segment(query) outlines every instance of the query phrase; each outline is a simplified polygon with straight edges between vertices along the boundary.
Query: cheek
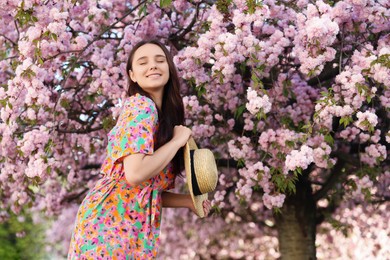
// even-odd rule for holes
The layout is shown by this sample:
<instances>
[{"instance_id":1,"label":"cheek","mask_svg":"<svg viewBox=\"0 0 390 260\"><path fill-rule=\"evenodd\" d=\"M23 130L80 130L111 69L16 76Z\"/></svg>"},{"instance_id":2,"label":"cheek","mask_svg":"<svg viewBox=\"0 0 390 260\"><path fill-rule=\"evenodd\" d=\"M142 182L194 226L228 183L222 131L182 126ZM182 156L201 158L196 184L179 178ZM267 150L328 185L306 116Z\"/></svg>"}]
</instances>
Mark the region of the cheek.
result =
<instances>
[{"instance_id":1,"label":"cheek","mask_svg":"<svg viewBox=\"0 0 390 260\"><path fill-rule=\"evenodd\" d=\"M169 71L169 67L167 63L164 67L164 69L167 73L169 75L170 74Z\"/></svg>"},{"instance_id":2,"label":"cheek","mask_svg":"<svg viewBox=\"0 0 390 260\"><path fill-rule=\"evenodd\" d=\"M145 73L144 69L139 67L138 66L137 70L134 71L134 75L139 79L143 78L142 77Z\"/></svg>"}]
</instances>

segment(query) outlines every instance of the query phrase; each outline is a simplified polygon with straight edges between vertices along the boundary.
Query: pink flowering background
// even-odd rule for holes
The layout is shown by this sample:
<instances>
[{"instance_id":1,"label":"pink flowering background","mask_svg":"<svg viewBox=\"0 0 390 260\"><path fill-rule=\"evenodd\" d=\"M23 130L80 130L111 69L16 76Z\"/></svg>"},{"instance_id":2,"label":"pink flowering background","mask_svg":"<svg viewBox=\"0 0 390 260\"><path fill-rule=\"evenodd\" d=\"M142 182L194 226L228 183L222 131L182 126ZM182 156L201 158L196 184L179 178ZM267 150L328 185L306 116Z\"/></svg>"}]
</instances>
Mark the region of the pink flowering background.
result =
<instances>
[{"instance_id":1,"label":"pink flowering background","mask_svg":"<svg viewBox=\"0 0 390 260\"><path fill-rule=\"evenodd\" d=\"M217 160L219 176L217 190L209 195L213 205L212 216L201 220L185 209L164 209L161 238L160 259L275 259L288 256L285 245L292 244L285 223L293 227L301 223L304 229L315 230L314 236L301 245L303 251L314 250L318 259L388 259L390 255L390 204L390 161L390 5L387 0L295 1L283 0L245 1L241 0L223 1L182 0L168 1L65 0L61 1L11 0L0 2L0 221L4 221L12 214L19 214L26 209L33 214L35 223L46 223L47 255L65 257L75 215L81 200L99 177L99 169L105 155L106 135L115 122L126 94L126 62L130 49L141 39L158 38L170 48L182 80L182 93L186 111L186 121L200 147L212 148ZM177 192L187 192L185 182L179 178L176 187ZM303 219L293 218L302 213Z\"/></svg>"}]
</instances>

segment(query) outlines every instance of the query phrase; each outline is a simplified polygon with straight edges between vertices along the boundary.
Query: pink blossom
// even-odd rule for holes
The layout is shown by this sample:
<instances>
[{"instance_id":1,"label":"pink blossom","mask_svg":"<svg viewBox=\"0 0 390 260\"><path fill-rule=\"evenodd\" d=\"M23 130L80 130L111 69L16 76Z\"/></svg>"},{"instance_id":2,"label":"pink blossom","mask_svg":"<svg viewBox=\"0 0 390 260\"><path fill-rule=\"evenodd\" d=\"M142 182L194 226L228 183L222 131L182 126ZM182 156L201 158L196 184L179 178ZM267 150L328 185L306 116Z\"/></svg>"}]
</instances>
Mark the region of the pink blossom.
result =
<instances>
[{"instance_id":1,"label":"pink blossom","mask_svg":"<svg viewBox=\"0 0 390 260\"><path fill-rule=\"evenodd\" d=\"M249 102L246 105L246 107L251 114L254 115L261 111L266 114L267 113L271 110L271 106L272 106L267 95L263 95L262 97L258 96L256 91L251 88L248 88L247 93L247 98Z\"/></svg>"},{"instance_id":2,"label":"pink blossom","mask_svg":"<svg viewBox=\"0 0 390 260\"><path fill-rule=\"evenodd\" d=\"M367 111L363 113L359 111L356 116L357 116L358 120L355 123L356 126L362 130L368 130L368 127L374 127L376 126L378 122L378 118L377 115L369 111Z\"/></svg>"},{"instance_id":3,"label":"pink blossom","mask_svg":"<svg viewBox=\"0 0 390 260\"><path fill-rule=\"evenodd\" d=\"M280 208L283 204L286 197L285 194L272 195L266 194L263 196L263 200L264 204L267 208L272 209L273 207L277 207Z\"/></svg>"},{"instance_id":4,"label":"pink blossom","mask_svg":"<svg viewBox=\"0 0 390 260\"><path fill-rule=\"evenodd\" d=\"M22 55L27 57L32 56L34 49L34 48L33 44L29 41L19 41L18 45L19 51Z\"/></svg>"},{"instance_id":5,"label":"pink blossom","mask_svg":"<svg viewBox=\"0 0 390 260\"><path fill-rule=\"evenodd\" d=\"M305 145L303 145L300 150L295 150L291 151L291 153L286 156L285 166L286 170L286 172L296 170L297 168L306 169L310 163L311 164L314 160L313 153L313 149Z\"/></svg>"},{"instance_id":6,"label":"pink blossom","mask_svg":"<svg viewBox=\"0 0 390 260\"><path fill-rule=\"evenodd\" d=\"M39 38L41 34L41 29L34 26L32 26L27 30L26 35L28 38L30 42L34 41L34 40Z\"/></svg>"}]
</instances>

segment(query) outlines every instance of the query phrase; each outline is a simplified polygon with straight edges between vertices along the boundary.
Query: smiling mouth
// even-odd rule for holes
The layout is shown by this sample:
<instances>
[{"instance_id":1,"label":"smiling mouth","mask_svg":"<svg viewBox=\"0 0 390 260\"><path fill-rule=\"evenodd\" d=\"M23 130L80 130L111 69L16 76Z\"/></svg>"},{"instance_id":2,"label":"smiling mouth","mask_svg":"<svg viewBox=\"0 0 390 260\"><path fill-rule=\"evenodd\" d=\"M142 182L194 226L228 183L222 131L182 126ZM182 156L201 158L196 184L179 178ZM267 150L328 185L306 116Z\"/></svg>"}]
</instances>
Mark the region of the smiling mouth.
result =
<instances>
[{"instance_id":1,"label":"smiling mouth","mask_svg":"<svg viewBox=\"0 0 390 260\"><path fill-rule=\"evenodd\" d=\"M161 76L161 74L149 74L151 75L147 75L146 77L155 76Z\"/></svg>"}]
</instances>

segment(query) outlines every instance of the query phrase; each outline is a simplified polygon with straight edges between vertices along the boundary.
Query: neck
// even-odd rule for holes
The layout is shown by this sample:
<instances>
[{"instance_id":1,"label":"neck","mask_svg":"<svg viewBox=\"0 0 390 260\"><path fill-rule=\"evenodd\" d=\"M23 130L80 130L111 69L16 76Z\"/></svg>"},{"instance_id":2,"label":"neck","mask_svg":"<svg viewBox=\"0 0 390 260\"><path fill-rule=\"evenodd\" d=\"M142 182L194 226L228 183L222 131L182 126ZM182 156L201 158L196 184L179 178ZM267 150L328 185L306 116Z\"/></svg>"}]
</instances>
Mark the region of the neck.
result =
<instances>
[{"instance_id":1,"label":"neck","mask_svg":"<svg viewBox=\"0 0 390 260\"><path fill-rule=\"evenodd\" d=\"M160 110L161 110L162 104L163 95L163 91L161 89L160 91L150 92L149 93L152 99L158 108Z\"/></svg>"}]
</instances>

